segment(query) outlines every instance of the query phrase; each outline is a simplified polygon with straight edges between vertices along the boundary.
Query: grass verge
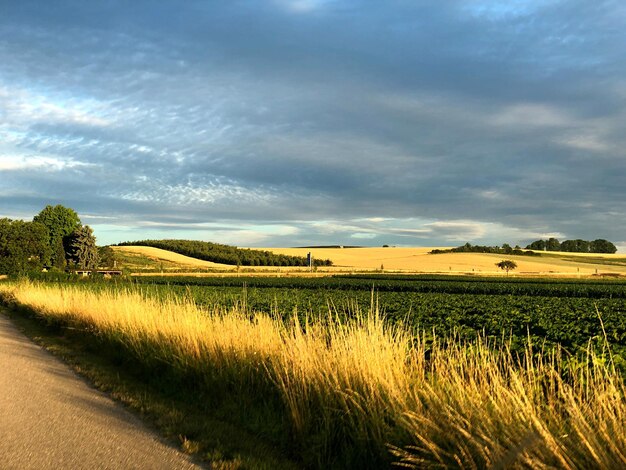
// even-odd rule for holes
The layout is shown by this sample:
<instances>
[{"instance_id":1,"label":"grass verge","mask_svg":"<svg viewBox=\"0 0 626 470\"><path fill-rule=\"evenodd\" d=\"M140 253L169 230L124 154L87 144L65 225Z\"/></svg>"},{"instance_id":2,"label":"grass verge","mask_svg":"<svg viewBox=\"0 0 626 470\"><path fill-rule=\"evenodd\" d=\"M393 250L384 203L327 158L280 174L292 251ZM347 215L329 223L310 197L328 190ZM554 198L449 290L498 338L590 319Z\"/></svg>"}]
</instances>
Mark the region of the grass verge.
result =
<instances>
[{"instance_id":1,"label":"grass verge","mask_svg":"<svg viewBox=\"0 0 626 470\"><path fill-rule=\"evenodd\" d=\"M148 374L135 362L124 357L100 341L80 330L58 324L53 325L30 309L22 307L5 308L0 306L0 314L6 315L30 339L64 361L77 373L98 389L106 393L138 415L158 433L165 437L182 451L193 456L197 462L205 468L230 470L241 469L296 469L300 466L285 456L274 446L253 433L232 422L233 412L232 402L216 406L213 399L209 402L203 399L202 393L196 393L191 389L184 390L179 388L180 384L163 382L163 377Z\"/></svg>"}]
</instances>

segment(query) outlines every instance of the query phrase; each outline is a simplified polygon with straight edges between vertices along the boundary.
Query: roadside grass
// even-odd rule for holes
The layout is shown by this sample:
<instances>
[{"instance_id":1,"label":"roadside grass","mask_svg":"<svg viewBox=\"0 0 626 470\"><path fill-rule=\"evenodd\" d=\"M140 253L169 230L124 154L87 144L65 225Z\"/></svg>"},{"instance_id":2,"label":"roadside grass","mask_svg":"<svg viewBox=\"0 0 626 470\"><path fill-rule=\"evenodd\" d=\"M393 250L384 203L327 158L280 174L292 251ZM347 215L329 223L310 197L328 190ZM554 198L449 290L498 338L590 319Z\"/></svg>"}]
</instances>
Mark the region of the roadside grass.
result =
<instances>
[{"instance_id":1,"label":"roadside grass","mask_svg":"<svg viewBox=\"0 0 626 470\"><path fill-rule=\"evenodd\" d=\"M73 327L47 321L30 308L14 306L10 308L0 307L0 314L6 314L18 328L33 341L64 361L77 373L94 386L139 415L144 421L182 451L193 456L197 463L207 468L218 470L263 469L296 469L300 466L256 433L237 424L237 419L255 420L257 428L264 424L264 416L254 415L254 410L245 411L227 401L220 403L215 400L206 400L204 392L188 387L183 389L180 384L161 375L149 372L117 346Z\"/></svg>"},{"instance_id":2,"label":"roadside grass","mask_svg":"<svg viewBox=\"0 0 626 470\"><path fill-rule=\"evenodd\" d=\"M0 285L0 297L7 304L27 309L51 329L68 331L69 341L78 336L94 350L89 353L112 357L139 378L164 392L163 401L193 399L205 405L209 423L214 407L254 435L277 445L303 466L322 468L384 468L396 463L415 468L623 468L626 464L626 398L624 382L613 366L609 350L597 354L590 349L583 359L563 358L559 351L544 354L529 347L525 355L513 355L505 342L493 345L480 339L469 343L453 338L446 341L424 342L403 324L391 325L382 320L373 301L370 312L354 312L354 319L340 321L331 310L327 321L284 322L276 315L258 314L244 309L201 308L187 300L149 298L134 290L90 291L71 286L24 283ZM202 414L188 424L200 428L183 434L182 445L191 450L203 445L201 434L212 431ZM244 466L263 468L254 461ZM178 423L188 425L186 417Z\"/></svg>"}]
</instances>

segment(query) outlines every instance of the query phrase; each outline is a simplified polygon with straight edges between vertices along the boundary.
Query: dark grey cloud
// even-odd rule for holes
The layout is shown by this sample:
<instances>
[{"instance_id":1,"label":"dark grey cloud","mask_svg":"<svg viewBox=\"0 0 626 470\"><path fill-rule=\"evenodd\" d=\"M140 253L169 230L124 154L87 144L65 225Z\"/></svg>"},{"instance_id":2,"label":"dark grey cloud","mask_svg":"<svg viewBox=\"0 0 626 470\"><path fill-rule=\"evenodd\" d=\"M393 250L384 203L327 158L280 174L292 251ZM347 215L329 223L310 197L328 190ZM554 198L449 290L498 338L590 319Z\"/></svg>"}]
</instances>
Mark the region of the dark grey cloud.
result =
<instances>
[{"instance_id":1,"label":"dark grey cloud","mask_svg":"<svg viewBox=\"0 0 626 470\"><path fill-rule=\"evenodd\" d=\"M67 203L87 216L104 242L166 233L254 244L370 243L431 244L460 241L521 242L546 234L583 238L602 237L625 243L626 86L625 7L622 2L573 0L408 2L396 1L283 0L215 2L80 2L4 2L0 21L0 199L5 215L23 216L48 203Z\"/></svg>"}]
</instances>

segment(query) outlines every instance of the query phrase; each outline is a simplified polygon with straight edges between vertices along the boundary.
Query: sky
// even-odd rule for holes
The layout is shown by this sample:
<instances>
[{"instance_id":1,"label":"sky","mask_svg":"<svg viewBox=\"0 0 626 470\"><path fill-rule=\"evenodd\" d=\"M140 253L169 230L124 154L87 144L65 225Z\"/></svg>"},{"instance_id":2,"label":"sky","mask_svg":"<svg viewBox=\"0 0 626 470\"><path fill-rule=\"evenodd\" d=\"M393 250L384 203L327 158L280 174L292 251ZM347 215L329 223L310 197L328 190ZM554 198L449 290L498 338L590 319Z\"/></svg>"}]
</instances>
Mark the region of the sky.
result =
<instances>
[{"instance_id":1,"label":"sky","mask_svg":"<svg viewBox=\"0 0 626 470\"><path fill-rule=\"evenodd\" d=\"M260 0L58 1L0 0L0 217L30 219L49 203L75 208L84 223L93 227L99 244L154 238L186 238L246 246L362 245L449 246L466 243L524 245L537 238L606 238L626 252L626 1L484 0Z\"/></svg>"}]
</instances>

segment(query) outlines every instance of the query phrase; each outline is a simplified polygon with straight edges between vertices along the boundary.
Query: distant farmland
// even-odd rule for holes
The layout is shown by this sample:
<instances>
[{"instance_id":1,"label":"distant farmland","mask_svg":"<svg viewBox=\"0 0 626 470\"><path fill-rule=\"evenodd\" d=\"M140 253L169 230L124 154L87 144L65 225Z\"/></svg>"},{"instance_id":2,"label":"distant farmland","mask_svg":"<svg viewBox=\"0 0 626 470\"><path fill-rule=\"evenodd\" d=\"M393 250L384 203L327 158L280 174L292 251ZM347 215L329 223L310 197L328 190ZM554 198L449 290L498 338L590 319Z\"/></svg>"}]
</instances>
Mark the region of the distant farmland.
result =
<instances>
[{"instance_id":1,"label":"distant farmland","mask_svg":"<svg viewBox=\"0 0 626 470\"><path fill-rule=\"evenodd\" d=\"M573 253L552 253L535 257L481 253L448 253L433 255L429 254L433 247L408 248L382 247L368 248L263 248L274 253L295 256L303 256L310 252L316 257L332 260L337 269L347 268L373 270L390 270L431 273L464 273L503 274L494 264L503 259L512 259L518 264L515 274L544 274L591 275L604 272L626 274L626 256L621 254L587 255L577 256Z\"/></svg>"},{"instance_id":2,"label":"distant farmland","mask_svg":"<svg viewBox=\"0 0 626 470\"><path fill-rule=\"evenodd\" d=\"M503 259L510 259L515 261L519 267L510 275L587 276L599 274L626 275L626 256L619 254L611 254L543 253L535 257L482 253L446 253L433 255L428 253L435 248L430 247L410 248L266 248L262 249L281 255L305 257L309 252L317 259L328 259L333 262L333 266L320 266L316 268L318 273L373 271L419 273L471 274L480 275L505 275L494 265ZM191 272L195 271L224 272L236 270L236 266L206 261L153 247L139 246L112 246L122 265L132 272L154 272L158 271L171 272ZM241 266L241 272L306 272L309 268L292 266Z\"/></svg>"}]
</instances>

